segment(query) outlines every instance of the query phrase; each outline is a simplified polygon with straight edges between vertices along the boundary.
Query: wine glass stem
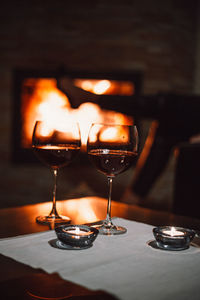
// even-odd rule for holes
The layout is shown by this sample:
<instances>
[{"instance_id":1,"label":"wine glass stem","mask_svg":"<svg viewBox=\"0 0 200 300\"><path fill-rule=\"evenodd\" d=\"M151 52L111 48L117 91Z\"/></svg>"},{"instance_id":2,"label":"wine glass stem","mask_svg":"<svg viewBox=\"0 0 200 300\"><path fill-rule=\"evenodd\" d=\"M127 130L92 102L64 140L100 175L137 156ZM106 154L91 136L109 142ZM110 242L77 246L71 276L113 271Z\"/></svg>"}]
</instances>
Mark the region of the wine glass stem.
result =
<instances>
[{"instance_id":1,"label":"wine glass stem","mask_svg":"<svg viewBox=\"0 0 200 300\"><path fill-rule=\"evenodd\" d=\"M108 177L108 184L109 190L108 197L107 212L107 216L105 222L106 226L110 227L113 226L111 218L111 201L112 185L112 177Z\"/></svg>"},{"instance_id":2,"label":"wine glass stem","mask_svg":"<svg viewBox=\"0 0 200 300\"><path fill-rule=\"evenodd\" d=\"M53 200L52 209L50 213L50 216L56 216L54 217L58 216L58 214L56 208L56 198L57 182L57 169L53 169L54 180L53 195Z\"/></svg>"}]
</instances>

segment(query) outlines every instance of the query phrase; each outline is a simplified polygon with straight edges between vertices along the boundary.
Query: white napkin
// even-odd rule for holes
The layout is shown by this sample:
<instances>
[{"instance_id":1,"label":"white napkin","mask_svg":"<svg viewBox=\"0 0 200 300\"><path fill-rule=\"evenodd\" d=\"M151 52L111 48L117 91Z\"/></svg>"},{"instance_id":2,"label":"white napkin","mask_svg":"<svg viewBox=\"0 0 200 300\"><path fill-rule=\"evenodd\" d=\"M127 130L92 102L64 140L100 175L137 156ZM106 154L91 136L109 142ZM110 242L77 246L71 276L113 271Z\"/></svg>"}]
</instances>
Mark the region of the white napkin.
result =
<instances>
[{"instance_id":1,"label":"white napkin","mask_svg":"<svg viewBox=\"0 0 200 300\"><path fill-rule=\"evenodd\" d=\"M192 246L188 249L183 251L166 251L153 248L147 243L153 239L152 226L128 220L116 218L113 222L117 225L121 225L127 228L127 234L112 236L105 236L99 235L91 248L83 250L63 250L54 248L50 245L49 241L56 239L56 235L54 231L50 231L18 237L5 239L0 239L0 253L35 268L41 268L49 273L58 272L63 279L69 280L93 290L103 290L114 295L120 299L140 300L153 299L165 300L173 298L177 300L200 299L200 248Z\"/></svg>"}]
</instances>

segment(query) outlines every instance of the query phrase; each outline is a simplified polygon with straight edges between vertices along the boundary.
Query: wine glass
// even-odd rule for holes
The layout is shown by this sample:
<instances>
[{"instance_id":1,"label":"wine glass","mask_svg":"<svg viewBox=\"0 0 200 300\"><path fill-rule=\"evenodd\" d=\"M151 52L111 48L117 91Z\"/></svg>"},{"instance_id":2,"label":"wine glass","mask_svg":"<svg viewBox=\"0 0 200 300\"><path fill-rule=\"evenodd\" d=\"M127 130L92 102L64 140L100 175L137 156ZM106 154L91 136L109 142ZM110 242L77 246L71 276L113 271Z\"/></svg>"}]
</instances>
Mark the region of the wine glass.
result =
<instances>
[{"instance_id":1,"label":"wine glass","mask_svg":"<svg viewBox=\"0 0 200 300\"><path fill-rule=\"evenodd\" d=\"M70 222L70 218L66 216L62 216L58 214L56 207L56 200L57 178L58 169L62 167L67 166L77 155L80 149L81 144L80 131L78 123L66 122L62 120L62 122L38 121L36 121L33 132L32 141L32 147L37 157L46 165L51 168L54 178L53 198L52 209L49 215L43 216L38 216L36 219L37 222L41 224L64 224Z\"/></svg>"},{"instance_id":2,"label":"wine glass","mask_svg":"<svg viewBox=\"0 0 200 300\"><path fill-rule=\"evenodd\" d=\"M108 180L109 191L108 195L107 214L106 219L102 221L98 229L99 229L100 234L109 235L121 234L127 232L126 228L119 226L113 225L111 217L111 202L112 182L114 177L119 174L126 171L134 162L137 155L138 139L138 134L136 126L130 125L113 125L99 124L95 123L97 124L92 124L89 132L87 144L87 152L91 160L99 171L106 175Z\"/></svg>"}]
</instances>

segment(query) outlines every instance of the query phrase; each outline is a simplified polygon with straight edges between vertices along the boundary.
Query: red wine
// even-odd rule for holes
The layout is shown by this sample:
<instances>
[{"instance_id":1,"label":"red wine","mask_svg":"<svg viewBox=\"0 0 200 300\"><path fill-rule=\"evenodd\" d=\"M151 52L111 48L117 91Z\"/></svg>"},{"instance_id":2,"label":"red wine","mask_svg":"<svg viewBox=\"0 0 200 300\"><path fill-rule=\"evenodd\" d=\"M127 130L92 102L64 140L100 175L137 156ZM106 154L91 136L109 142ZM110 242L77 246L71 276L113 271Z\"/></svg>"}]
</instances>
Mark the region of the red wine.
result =
<instances>
[{"instance_id":1,"label":"red wine","mask_svg":"<svg viewBox=\"0 0 200 300\"><path fill-rule=\"evenodd\" d=\"M74 145L65 146L61 145L57 146L50 145L46 145L44 146L34 146L33 148L36 155L43 163L52 168L55 169L68 165L74 158L78 153L81 147Z\"/></svg>"},{"instance_id":2,"label":"red wine","mask_svg":"<svg viewBox=\"0 0 200 300\"><path fill-rule=\"evenodd\" d=\"M93 149L88 152L90 158L95 165L98 170L108 176L114 177L115 176L125 171L130 167L134 161L134 160L137 155L138 154L130 151L118 150L97 149Z\"/></svg>"}]
</instances>

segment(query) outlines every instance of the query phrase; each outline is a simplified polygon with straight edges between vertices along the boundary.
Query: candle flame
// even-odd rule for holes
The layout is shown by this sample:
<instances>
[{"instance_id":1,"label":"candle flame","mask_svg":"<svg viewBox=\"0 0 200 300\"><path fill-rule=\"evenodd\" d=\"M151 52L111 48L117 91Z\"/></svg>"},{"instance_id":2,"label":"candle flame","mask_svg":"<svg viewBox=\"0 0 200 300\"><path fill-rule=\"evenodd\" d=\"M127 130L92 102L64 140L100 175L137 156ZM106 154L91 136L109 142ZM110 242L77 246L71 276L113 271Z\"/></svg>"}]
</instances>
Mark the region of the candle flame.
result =
<instances>
[{"instance_id":1,"label":"candle flame","mask_svg":"<svg viewBox=\"0 0 200 300\"><path fill-rule=\"evenodd\" d=\"M180 230L177 230L176 228L172 226L170 232L170 234L172 237L177 236L181 236L185 234Z\"/></svg>"},{"instance_id":2,"label":"candle flame","mask_svg":"<svg viewBox=\"0 0 200 300\"><path fill-rule=\"evenodd\" d=\"M170 236L174 236L176 234L176 230L175 227L172 226L170 234L172 235Z\"/></svg>"},{"instance_id":3,"label":"candle flame","mask_svg":"<svg viewBox=\"0 0 200 300\"><path fill-rule=\"evenodd\" d=\"M75 231L75 235L76 233L77 235L81 232L80 231L79 227L76 227Z\"/></svg>"}]
</instances>

